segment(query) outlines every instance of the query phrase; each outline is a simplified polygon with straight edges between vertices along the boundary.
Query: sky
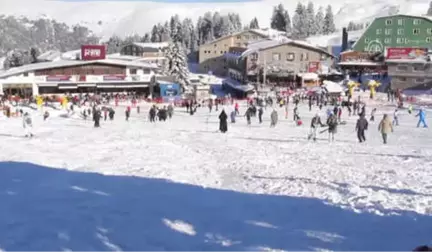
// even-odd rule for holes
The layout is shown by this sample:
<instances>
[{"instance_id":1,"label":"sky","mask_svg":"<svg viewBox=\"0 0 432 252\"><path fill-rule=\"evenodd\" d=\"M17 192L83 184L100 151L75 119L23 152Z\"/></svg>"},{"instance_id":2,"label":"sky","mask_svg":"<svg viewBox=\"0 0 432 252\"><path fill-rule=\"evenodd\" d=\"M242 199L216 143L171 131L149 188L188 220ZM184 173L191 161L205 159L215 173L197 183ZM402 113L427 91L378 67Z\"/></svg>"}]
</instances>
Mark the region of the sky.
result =
<instances>
[{"instance_id":1,"label":"sky","mask_svg":"<svg viewBox=\"0 0 432 252\"><path fill-rule=\"evenodd\" d=\"M216 3L221 2L219 3L225 2L223 3L230 2L256 2L261 0L150 0L123 0L62 0L60 1L75 2L81 2L100 1L106 1L125 2L157 2L176 3Z\"/></svg>"}]
</instances>

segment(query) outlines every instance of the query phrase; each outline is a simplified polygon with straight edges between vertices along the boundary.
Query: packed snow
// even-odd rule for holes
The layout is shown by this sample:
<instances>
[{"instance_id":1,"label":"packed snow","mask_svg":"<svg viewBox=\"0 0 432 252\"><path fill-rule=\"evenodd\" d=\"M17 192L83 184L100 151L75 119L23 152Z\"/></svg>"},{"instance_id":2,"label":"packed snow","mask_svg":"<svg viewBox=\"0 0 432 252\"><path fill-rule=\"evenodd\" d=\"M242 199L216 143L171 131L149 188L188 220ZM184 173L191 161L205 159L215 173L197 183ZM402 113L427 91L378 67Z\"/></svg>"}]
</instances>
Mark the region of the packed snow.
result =
<instances>
[{"instance_id":1,"label":"packed snow","mask_svg":"<svg viewBox=\"0 0 432 252\"><path fill-rule=\"evenodd\" d=\"M269 27L273 7L280 3L280 0L273 0L253 1L242 4L240 9L238 1L221 3L217 2L211 3L173 3L134 1L72 1L28 0L2 0L0 6L1 14L23 16L31 18L44 17L49 17L71 25L79 23L88 27L98 35L106 39L114 35L125 36L137 33L143 35L151 30L152 26L160 22L164 23L168 17L177 14L183 18L187 17L192 18L196 23L196 18L207 11L218 11L224 14L231 12L239 13L243 23L247 23L255 17L257 18L261 27ZM317 5L326 6L331 3L335 17L335 23L339 28L353 21L357 23L371 21L376 17L389 15L398 10L403 14L424 15L429 5L430 0L398 0L394 1L384 0L367 0L363 1L351 0L322 0L313 2ZM283 3L292 17L298 1L288 1ZM309 0L300 0L304 5Z\"/></svg>"},{"instance_id":2,"label":"packed snow","mask_svg":"<svg viewBox=\"0 0 432 252\"><path fill-rule=\"evenodd\" d=\"M48 121L43 121L41 112L26 108L32 115L35 126L33 139L23 138L22 119L1 117L0 174L0 250L271 250L410 250L417 246L431 242L432 212L432 184L430 180L432 161L431 131L425 128L416 128L417 118L403 110L399 113L400 124L389 137L389 144L383 145L377 127L383 113L393 114L394 106L384 101L367 101L369 114L372 107L378 108L375 122L370 122L366 143L358 144L354 130L357 116L348 117L345 110L341 116L348 124L339 126L335 142L329 144L326 133L320 135L317 142L307 141L310 119L318 110L309 111L305 103L300 105L300 115L304 124L297 127L292 120L292 103L286 119L283 108L275 107L279 115L278 126L269 129L271 107L265 111L263 125L254 118L250 127L244 118L245 104L241 103L239 116L235 124L229 124L227 134L218 133L218 111L209 112L207 108L199 108L195 115L189 115L184 108L176 108L173 119L166 122L147 122L147 112L150 105L141 103L141 114L133 110L131 119L127 122L124 117L124 106L117 107L114 121L101 121L101 128L94 128L91 120L86 121L76 114L67 116L65 111L51 109ZM233 109L233 105L226 105L225 109L229 114ZM320 117L325 117L324 107Z\"/></svg>"}]
</instances>

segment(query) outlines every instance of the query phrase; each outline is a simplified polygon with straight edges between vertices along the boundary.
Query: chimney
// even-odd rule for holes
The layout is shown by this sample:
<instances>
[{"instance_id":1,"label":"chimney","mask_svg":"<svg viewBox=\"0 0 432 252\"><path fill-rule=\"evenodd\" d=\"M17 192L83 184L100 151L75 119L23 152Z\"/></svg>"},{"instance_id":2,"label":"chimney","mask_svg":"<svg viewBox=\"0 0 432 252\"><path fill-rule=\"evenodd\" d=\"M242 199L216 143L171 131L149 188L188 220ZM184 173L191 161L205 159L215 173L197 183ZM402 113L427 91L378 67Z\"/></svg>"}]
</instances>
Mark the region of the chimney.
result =
<instances>
[{"instance_id":1,"label":"chimney","mask_svg":"<svg viewBox=\"0 0 432 252\"><path fill-rule=\"evenodd\" d=\"M341 52L343 52L347 50L348 48L348 36L347 29L344 27L342 30L342 39Z\"/></svg>"}]
</instances>

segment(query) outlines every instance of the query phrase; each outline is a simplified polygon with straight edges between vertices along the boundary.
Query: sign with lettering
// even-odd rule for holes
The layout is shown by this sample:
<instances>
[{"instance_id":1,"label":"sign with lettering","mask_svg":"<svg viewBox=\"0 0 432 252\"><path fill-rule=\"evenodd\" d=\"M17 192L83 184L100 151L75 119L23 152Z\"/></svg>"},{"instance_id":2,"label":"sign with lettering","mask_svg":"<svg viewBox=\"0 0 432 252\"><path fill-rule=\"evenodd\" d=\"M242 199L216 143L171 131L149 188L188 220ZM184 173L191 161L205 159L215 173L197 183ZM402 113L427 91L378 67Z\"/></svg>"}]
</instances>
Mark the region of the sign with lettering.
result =
<instances>
[{"instance_id":1,"label":"sign with lettering","mask_svg":"<svg viewBox=\"0 0 432 252\"><path fill-rule=\"evenodd\" d=\"M428 50L424 48L387 48L387 54L386 58L389 59L419 59L423 58L423 59L427 56Z\"/></svg>"},{"instance_id":2,"label":"sign with lettering","mask_svg":"<svg viewBox=\"0 0 432 252\"><path fill-rule=\"evenodd\" d=\"M308 72L313 73L315 73L319 71L320 66L320 62L309 62L308 67Z\"/></svg>"},{"instance_id":3,"label":"sign with lettering","mask_svg":"<svg viewBox=\"0 0 432 252\"><path fill-rule=\"evenodd\" d=\"M53 76L47 76L46 79L47 82L56 82L69 81L71 80L71 76L69 75L55 75Z\"/></svg>"},{"instance_id":4,"label":"sign with lettering","mask_svg":"<svg viewBox=\"0 0 432 252\"><path fill-rule=\"evenodd\" d=\"M103 75L103 80L106 81L124 81L126 77L125 75L105 75L104 77Z\"/></svg>"},{"instance_id":5,"label":"sign with lettering","mask_svg":"<svg viewBox=\"0 0 432 252\"><path fill-rule=\"evenodd\" d=\"M104 45L83 45L81 48L81 59L84 60L88 61L91 60L98 60L105 59L106 57L106 46Z\"/></svg>"}]
</instances>

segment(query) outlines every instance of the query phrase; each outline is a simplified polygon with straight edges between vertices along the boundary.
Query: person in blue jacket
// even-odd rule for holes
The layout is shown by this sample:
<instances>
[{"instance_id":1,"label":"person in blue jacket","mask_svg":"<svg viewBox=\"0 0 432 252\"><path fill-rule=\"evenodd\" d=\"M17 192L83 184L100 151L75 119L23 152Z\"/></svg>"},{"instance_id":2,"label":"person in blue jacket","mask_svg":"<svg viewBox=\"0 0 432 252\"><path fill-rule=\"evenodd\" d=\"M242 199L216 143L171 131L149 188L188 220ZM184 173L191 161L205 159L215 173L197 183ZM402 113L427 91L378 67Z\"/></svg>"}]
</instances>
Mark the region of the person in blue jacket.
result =
<instances>
[{"instance_id":1,"label":"person in blue jacket","mask_svg":"<svg viewBox=\"0 0 432 252\"><path fill-rule=\"evenodd\" d=\"M417 126L418 128L422 122L424 128L427 128L428 127L425 120L425 115L426 117L424 110L422 109L421 108L416 116L417 117L419 117L419 120Z\"/></svg>"}]
</instances>

